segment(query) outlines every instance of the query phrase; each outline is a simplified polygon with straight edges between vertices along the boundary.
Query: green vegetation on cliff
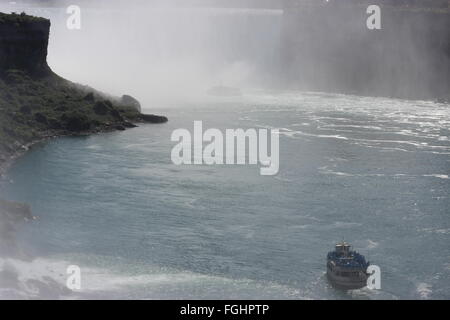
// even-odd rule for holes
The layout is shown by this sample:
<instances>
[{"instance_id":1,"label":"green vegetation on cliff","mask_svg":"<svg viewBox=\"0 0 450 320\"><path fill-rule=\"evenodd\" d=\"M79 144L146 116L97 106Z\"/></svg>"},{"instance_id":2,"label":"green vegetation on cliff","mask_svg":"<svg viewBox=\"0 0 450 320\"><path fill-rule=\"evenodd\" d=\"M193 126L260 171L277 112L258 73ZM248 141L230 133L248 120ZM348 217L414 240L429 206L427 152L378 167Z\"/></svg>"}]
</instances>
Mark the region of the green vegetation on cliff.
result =
<instances>
[{"instance_id":1,"label":"green vegetation on cliff","mask_svg":"<svg viewBox=\"0 0 450 320\"><path fill-rule=\"evenodd\" d=\"M22 24L37 23L48 22L48 20L44 18L32 16L25 14L24 12L20 14L12 13L13 14L8 14L0 12L0 25L3 24L17 24L16 27L21 25Z\"/></svg>"},{"instance_id":2,"label":"green vegetation on cliff","mask_svg":"<svg viewBox=\"0 0 450 320\"><path fill-rule=\"evenodd\" d=\"M35 79L21 70L8 70L0 78L0 129L0 161L22 146L43 138L58 135L94 132L132 127L132 122L141 120L141 114L134 108L113 103L96 93L90 92L55 75L51 75L47 77Z\"/></svg>"}]
</instances>

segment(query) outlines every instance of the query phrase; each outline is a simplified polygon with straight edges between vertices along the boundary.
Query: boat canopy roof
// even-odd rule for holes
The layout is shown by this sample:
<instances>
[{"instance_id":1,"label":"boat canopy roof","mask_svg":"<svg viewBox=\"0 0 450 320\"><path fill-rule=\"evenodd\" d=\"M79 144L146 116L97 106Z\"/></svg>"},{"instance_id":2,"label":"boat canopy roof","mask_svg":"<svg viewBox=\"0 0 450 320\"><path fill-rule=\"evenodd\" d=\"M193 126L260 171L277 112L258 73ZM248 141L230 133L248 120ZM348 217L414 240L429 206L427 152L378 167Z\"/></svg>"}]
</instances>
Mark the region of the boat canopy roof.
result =
<instances>
[{"instance_id":1,"label":"boat canopy roof","mask_svg":"<svg viewBox=\"0 0 450 320\"><path fill-rule=\"evenodd\" d=\"M348 243L344 241L340 242L335 245L335 249L337 252L348 253L351 251L351 245Z\"/></svg>"}]
</instances>

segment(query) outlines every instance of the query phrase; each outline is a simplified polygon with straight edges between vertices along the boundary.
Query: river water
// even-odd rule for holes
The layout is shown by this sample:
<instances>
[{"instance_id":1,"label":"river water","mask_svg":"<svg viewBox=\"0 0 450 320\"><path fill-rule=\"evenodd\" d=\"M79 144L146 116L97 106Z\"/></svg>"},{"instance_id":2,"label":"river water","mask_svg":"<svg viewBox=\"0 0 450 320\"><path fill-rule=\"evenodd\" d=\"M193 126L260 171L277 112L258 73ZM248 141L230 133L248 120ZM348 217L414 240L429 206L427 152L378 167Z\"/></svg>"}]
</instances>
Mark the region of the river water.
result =
<instances>
[{"instance_id":1,"label":"river water","mask_svg":"<svg viewBox=\"0 0 450 320\"><path fill-rule=\"evenodd\" d=\"M301 299L450 299L450 105L425 102L299 92L250 92L237 99L218 98L191 105L181 105L159 112L169 116L169 124L145 125L130 130L77 138L58 138L36 146L15 164L1 185L1 196L29 203L38 219L20 228L19 237L21 245L31 258L27 261L2 260L16 275L17 285L0 290L2 296L25 297L84 298ZM193 120L203 120L203 128L280 128L280 170L277 176L260 176L258 166L177 166L171 163L170 154L175 143L170 141L171 132L179 127L193 131ZM341 239L351 242L357 250L381 268L382 290L337 291L329 285L325 276L325 254ZM74 293L54 289L66 282L66 267L78 264L82 273L82 289ZM40 292L33 284L30 279L40 279Z\"/></svg>"}]
</instances>

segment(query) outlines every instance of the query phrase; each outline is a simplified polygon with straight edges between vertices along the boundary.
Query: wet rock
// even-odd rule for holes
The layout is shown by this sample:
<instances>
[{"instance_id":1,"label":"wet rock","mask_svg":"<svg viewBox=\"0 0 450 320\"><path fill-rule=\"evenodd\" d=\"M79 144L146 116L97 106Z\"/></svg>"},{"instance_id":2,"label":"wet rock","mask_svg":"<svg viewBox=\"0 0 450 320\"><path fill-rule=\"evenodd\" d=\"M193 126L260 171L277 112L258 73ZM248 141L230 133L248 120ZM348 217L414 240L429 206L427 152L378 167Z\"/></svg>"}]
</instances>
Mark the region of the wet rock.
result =
<instances>
[{"instance_id":1,"label":"wet rock","mask_svg":"<svg viewBox=\"0 0 450 320\"><path fill-rule=\"evenodd\" d=\"M142 114L141 116L143 121L145 122L152 123L163 123L168 122L168 118L164 116L160 116L151 114Z\"/></svg>"}]
</instances>

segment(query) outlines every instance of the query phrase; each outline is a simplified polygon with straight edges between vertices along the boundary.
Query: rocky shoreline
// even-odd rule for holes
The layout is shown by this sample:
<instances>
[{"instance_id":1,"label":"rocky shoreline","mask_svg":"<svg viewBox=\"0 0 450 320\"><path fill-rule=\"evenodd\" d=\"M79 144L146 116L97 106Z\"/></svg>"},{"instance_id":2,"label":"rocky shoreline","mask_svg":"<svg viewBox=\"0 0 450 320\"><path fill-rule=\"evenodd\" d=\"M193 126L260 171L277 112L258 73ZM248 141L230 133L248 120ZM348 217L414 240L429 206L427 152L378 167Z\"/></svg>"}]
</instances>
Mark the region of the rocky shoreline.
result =
<instances>
[{"instance_id":1,"label":"rocky shoreline","mask_svg":"<svg viewBox=\"0 0 450 320\"><path fill-rule=\"evenodd\" d=\"M166 117L162 116L152 115L143 115L148 119L153 119L155 120L145 122L145 121L133 123L129 122L124 125L118 125L111 127L95 128L97 129L80 132L76 133L68 132L55 132L46 136L43 136L37 139L24 144L18 146L16 150L10 154L2 154L0 160L0 182L4 176L9 168L13 165L16 160L27 153L35 145L48 140L57 138L62 137L66 137L70 136L75 137L79 137L111 132L118 131L123 131L132 128L138 127L138 124L143 123L164 123L168 121Z\"/></svg>"}]
</instances>

